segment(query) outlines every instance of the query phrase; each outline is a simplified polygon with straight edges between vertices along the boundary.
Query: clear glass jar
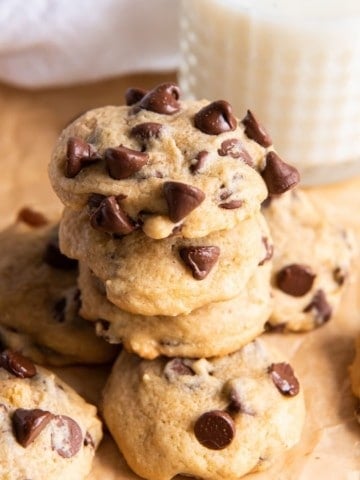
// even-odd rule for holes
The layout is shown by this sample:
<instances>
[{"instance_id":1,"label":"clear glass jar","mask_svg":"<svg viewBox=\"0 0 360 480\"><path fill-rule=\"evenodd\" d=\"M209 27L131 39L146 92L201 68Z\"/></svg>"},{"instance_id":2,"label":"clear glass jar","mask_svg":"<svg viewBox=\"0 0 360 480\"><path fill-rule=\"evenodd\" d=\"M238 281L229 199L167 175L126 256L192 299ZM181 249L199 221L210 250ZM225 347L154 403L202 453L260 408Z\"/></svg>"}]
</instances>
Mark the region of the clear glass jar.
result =
<instances>
[{"instance_id":1,"label":"clear glass jar","mask_svg":"<svg viewBox=\"0 0 360 480\"><path fill-rule=\"evenodd\" d=\"M330 182L360 174L360 0L354 0L305 0L299 1L275 0L182 0L180 33L181 37L181 63L179 71L179 82L185 97L191 98L226 99L231 103L237 116L242 118L249 107L271 134L276 149L286 161L297 166L301 173L303 184L314 184Z\"/></svg>"}]
</instances>

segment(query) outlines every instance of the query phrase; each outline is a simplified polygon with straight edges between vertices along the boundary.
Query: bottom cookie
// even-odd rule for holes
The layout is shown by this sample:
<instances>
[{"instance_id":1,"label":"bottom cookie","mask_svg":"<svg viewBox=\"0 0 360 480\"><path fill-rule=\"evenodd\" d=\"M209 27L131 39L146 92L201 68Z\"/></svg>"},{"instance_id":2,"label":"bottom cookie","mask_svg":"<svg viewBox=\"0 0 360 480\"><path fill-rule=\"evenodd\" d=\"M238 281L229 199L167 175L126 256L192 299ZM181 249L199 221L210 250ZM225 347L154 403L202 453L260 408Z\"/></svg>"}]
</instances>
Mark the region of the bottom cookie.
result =
<instances>
[{"instance_id":1,"label":"bottom cookie","mask_svg":"<svg viewBox=\"0 0 360 480\"><path fill-rule=\"evenodd\" d=\"M149 480L168 480L178 474L203 478L209 480L235 480L248 473L267 468L279 454L291 447L299 441L304 421L305 412L303 396L292 368L285 362L282 355L266 346L264 341L256 340L233 354L220 358L199 360L161 357L152 361L142 360L136 356L123 351L116 362L104 391L102 411L109 429L130 467L139 475Z\"/></svg>"},{"instance_id":2,"label":"bottom cookie","mask_svg":"<svg viewBox=\"0 0 360 480\"><path fill-rule=\"evenodd\" d=\"M231 300L210 304L194 311L187 315L180 315L175 317L159 316L146 316L131 314L120 309L106 299L104 284L84 265L80 263L79 287L81 291L81 298L82 302L81 313L83 317L95 321L102 319L97 325L97 332L112 344L121 342L128 351L133 352L144 358L153 359L160 355L171 356L208 357L224 355L237 350L255 338L263 332L265 323L269 317L271 310L271 301L269 283L271 264L267 263L258 267L255 273L246 286L242 294Z\"/></svg>"},{"instance_id":3,"label":"bottom cookie","mask_svg":"<svg viewBox=\"0 0 360 480\"><path fill-rule=\"evenodd\" d=\"M102 436L101 422L96 416L96 408L86 402L72 389L48 370L34 365L31 361L19 354L9 350L5 350L0 353L0 476L1 480L83 480L90 471L95 452Z\"/></svg>"}]
</instances>

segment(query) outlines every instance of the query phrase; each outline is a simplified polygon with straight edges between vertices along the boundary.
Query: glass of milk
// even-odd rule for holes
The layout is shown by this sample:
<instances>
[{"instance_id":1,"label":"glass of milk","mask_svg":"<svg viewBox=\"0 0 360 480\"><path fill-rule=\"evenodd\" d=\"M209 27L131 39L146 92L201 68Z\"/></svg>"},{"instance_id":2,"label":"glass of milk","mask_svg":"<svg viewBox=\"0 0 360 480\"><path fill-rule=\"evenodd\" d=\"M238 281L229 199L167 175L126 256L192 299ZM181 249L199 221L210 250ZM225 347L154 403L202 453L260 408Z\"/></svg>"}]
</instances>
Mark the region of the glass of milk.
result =
<instances>
[{"instance_id":1,"label":"glass of milk","mask_svg":"<svg viewBox=\"0 0 360 480\"><path fill-rule=\"evenodd\" d=\"M190 98L226 99L231 103L237 116L242 118L249 107L271 134L276 149L284 160L297 166L302 175L302 183L315 184L340 180L360 173L360 0L182 0L181 27L181 65L179 71L179 80L184 96Z\"/></svg>"}]
</instances>

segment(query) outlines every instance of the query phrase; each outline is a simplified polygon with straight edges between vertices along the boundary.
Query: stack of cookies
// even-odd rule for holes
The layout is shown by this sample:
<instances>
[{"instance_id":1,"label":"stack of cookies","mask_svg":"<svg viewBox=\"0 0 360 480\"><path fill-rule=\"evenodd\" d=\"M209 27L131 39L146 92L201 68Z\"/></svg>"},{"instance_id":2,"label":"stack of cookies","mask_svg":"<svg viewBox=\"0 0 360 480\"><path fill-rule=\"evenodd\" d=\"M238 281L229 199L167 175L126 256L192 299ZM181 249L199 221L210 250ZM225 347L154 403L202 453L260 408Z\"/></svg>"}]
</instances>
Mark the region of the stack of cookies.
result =
<instances>
[{"instance_id":1,"label":"stack of cookies","mask_svg":"<svg viewBox=\"0 0 360 480\"><path fill-rule=\"evenodd\" d=\"M273 149L271 140L250 111L241 122L236 119L229 104L224 101L181 101L178 86L167 82L149 91L130 89L126 94L126 106L102 108L87 112L63 132L56 146L49 171L53 187L65 205L59 236L62 253L80 262L78 283L81 293L81 316L96 323L97 332L111 343L121 343L125 348L116 363L104 393L103 414L110 430L130 466L140 475L151 480L167 480L179 473L209 479L236 479L248 472L266 468L276 455L298 442L304 418L304 405L298 382L290 365L262 341L256 339L263 331L272 309L270 285L272 242L268 228L260 209L268 195L281 195L299 182L297 171L282 161Z\"/></svg>"}]
</instances>

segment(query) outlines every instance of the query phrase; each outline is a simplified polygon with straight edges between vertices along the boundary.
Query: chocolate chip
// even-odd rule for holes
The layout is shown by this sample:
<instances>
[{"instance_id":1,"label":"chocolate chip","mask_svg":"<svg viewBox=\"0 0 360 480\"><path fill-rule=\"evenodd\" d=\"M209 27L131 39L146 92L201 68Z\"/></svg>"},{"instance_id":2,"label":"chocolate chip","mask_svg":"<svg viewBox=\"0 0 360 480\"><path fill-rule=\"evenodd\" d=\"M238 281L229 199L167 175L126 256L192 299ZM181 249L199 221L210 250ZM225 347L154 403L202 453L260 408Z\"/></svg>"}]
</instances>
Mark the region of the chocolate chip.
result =
<instances>
[{"instance_id":1,"label":"chocolate chip","mask_svg":"<svg viewBox=\"0 0 360 480\"><path fill-rule=\"evenodd\" d=\"M141 88L137 88L131 87L133 88L128 88L125 93L125 97L126 105L130 106L138 102L146 95L147 91Z\"/></svg>"},{"instance_id":2,"label":"chocolate chip","mask_svg":"<svg viewBox=\"0 0 360 480\"><path fill-rule=\"evenodd\" d=\"M191 269L193 277L197 280L203 280L209 273L217 261L219 257L220 253L220 248L216 246L197 246L195 247L180 247L179 252L180 256L184 263Z\"/></svg>"},{"instance_id":3,"label":"chocolate chip","mask_svg":"<svg viewBox=\"0 0 360 480\"><path fill-rule=\"evenodd\" d=\"M100 158L94 146L86 142L78 137L71 137L68 139L67 148L66 159L65 176L69 178L73 178L85 167L99 160Z\"/></svg>"},{"instance_id":4,"label":"chocolate chip","mask_svg":"<svg viewBox=\"0 0 360 480\"><path fill-rule=\"evenodd\" d=\"M347 272L342 269L344 268L338 267L334 269L333 274L333 278L336 283L340 286L342 286L344 283L347 277Z\"/></svg>"},{"instance_id":5,"label":"chocolate chip","mask_svg":"<svg viewBox=\"0 0 360 480\"><path fill-rule=\"evenodd\" d=\"M171 378L175 376L179 376L188 375L193 376L196 374L195 373L190 367L185 364L183 359L179 358L174 358L167 362L164 369L164 374L167 379Z\"/></svg>"},{"instance_id":6,"label":"chocolate chip","mask_svg":"<svg viewBox=\"0 0 360 480\"><path fill-rule=\"evenodd\" d=\"M52 422L53 428L51 436L51 443L52 449L56 451L62 458L71 458L77 454L83 445L83 437L81 429L77 423L70 417L62 415L59 415L54 417Z\"/></svg>"},{"instance_id":7,"label":"chocolate chip","mask_svg":"<svg viewBox=\"0 0 360 480\"><path fill-rule=\"evenodd\" d=\"M286 327L286 323L272 324L268 321L267 321L264 326L265 332L272 333L282 333L285 331Z\"/></svg>"},{"instance_id":8,"label":"chocolate chip","mask_svg":"<svg viewBox=\"0 0 360 480\"><path fill-rule=\"evenodd\" d=\"M239 139L233 138L232 139L228 139L222 142L219 150L218 148L218 154L221 156L230 156L236 159L240 158L243 161L250 166L253 166L253 162L251 157L244 147Z\"/></svg>"},{"instance_id":9,"label":"chocolate chip","mask_svg":"<svg viewBox=\"0 0 360 480\"><path fill-rule=\"evenodd\" d=\"M106 197L104 195L93 193L95 194L90 194L88 198L87 203L90 212L91 212L99 207L101 203Z\"/></svg>"},{"instance_id":10,"label":"chocolate chip","mask_svg":"<svg viewBox=\"0 0 360 480\"><path fill-rule=\"evenodd\" d=\"M247 114L242 120L242 122L245 127L245 133L247 137L253 140L265 148L270 146L273 143L271 138L262 125L259 124L253 113L249 110L247 110Z\"/></svg>"},{"instance_id":11,"label":"chocolate chip","mask_svg":"<svg viewBox=\"0 0 360 480\"><path fill-rule=\"evenodd\" d=\"M27 358L22 355L18 352L12 351L7 349L0 353L0 366L9 372L17 377L22 378L31 378L35 376L37 372L35 365Z\"/></svg>"},{"instance_id":12,"label":"chocolate chip","mask_svg":"<svg viewBox=\"0 0 360 480\"><path fill-rule=\"evenodd\" d=\"M269 242L269 238L267 237L262 237L262 241L264 245L266 251L265 256L259 263L258 265L261 266L263 265L272 258L274 249L273 245Z\"/></svg>"},{"instance_id":13,"label":"chocolate chip","mask_svg":"<svg viewBox=\"0 0 360 480\"><path fill-rule=\"evenodd\" d=\"M228 405L227 410L230 414L236 414L241 412L242 410L242 405L238 393L235 389L231 389L229 396L230 401Z\"/></svg>"},{"instance_id":14,"label":"chocolate chip","mask_svg":"<svg viewBox=\"0 0 360 480\"><path fill-rule=\"evenodd\" d=\"M32 227L41 227L48 224L49 223L47 218L41 213L34 210L28 207L24 207L18 212L17 219L17 220L26 224Z\"/></svg>"},{"instance_id":15,"label":"chocolate chip","mask_svg":"<svg viewBox=\"0 0 360 480\"><path fill-rule=\"evenodd\" d=\"M266 156L266 164L264 169L261 173L270 195L279 195L289 190L297 185L300 180L300 176L298 170L294 167L284 162L275 152L271 151Z\"/></svg>"},{"instance_id":16,"label":"chocolate chip","mask_svg":"<svg viewBox=\"0 0 360 480\"><path fill-rule=\"evenodd\" d=\"M142 168L147 162L149 158L148 154L133 150L123 146L118 146L120 147L106 149L104 155L108 171L111 177L118 180L128 178Z\"/></svg>"},{"instance_id":17,"label":"chocolate chip","mask_svg":"<svg viewBox=\"0 0 360 480\"><path fill-rule=\"evenodd\" d=\"M313 285L314 280L316 276L311 269L311 268L305 265L297 264L291 264L286 266L279 271L276 276L276 286L282 291L287 294L295 297L299 297L304 295L310 291Z\"/></svg>"},{"instance_id":18,"label":"chocolate chip","mask_svg":"<svg viewBox=\"0 0 360 480\"><path fill-rule=\"evenodd\" d=\"M243 200L237 199L239 200L235 200L235 199L228 202L224 202L219 204L218 206L221 208L226 209L235 209L240 208L243 204Z\"/></svg>"},{"instance_id":19,"label":"chocolate chip","mask_svg":"<svg viewBox=\"0 0 360 480\"><path fill-rule=\"evenodd\" d=\"M67 302L65 297L58 299L53 308L53 311L55 320L59 322L59 323L63 323L65 320L65 311Z\"/></svg>"},{"instance_id":20,"label":"chocolate chip","mask_svg":"<svg viewBox=\"0 0 360 480\"><path fill-rule=\"evenodd\" d=\"M195 174L204 167L207 158L209 154L209 152L205 150L203 150L198 153L195 158L191 163L191 164L189 168L192 174Z\"/></svg>"},{"instance_id":21,"label":"chocolate chip","mask_svg":"<svg viewBox=\"0 0 360 480\"><path fill-rule=\"evenodd\" d=\"M320 289L314 295L310 303L302 310L306 313L311 311L315 311L315 316L316 326L320 326L329 321L332 315L332 309L327 300L324 291Z\"/></svg>"},{"instance_id":22,"label":"chocolate chip","mask_svg":"<svg viewBox=\"0 0 360 480\"><path fill-rule=\"evenodd\" d=\"M195 423L194 430L195 435L200 444L209 449L216 450L220 450L225 448L230 445L234 438L236 430L235 424L232 418L227 412L219 410L214 410L205 413L200 416Z\"/></svg>"},{"instance_id":23,"label":"chocolate chip","mask_svg":"<svg viewBox=\"0 0 360 480\"><path fill-rule=\"evenodd\" d=\"M168 208L168 214L171 221L177 223L185 217L202 203L205 198L205 194L199 189L193 186L179 182L174 182L170 181L164 183L163 188L164 193Z\"/></svg>"},{"instance_id":24,"label":"chocolate chip","mask_svg":"<svg viewBox=\"0 0 360 480\"><path fill-rule=\"evenodd\" d=\"M35 440L50 421L52 419L52 415L50 412L39 409L18 409L13 413L12 420L12 424L17 442L25 448Z\"/></svg>"},{"instance_id":25,"label":"chocolate chip","mask_svg":"<svg viewBox=\"0 0 360 480\"><path fill-rule=\"evenodd\" d=\"M95 448L95 444L91 435L89 432L86 432L83 443L85 447L89 446L93 448Z\"/></svg>"},{"instance_id":26,"label":"chocolate chip","mask_svg":"<svg viewBox=\"0 0 360 480\"><path fill-rule=\"evenodd\" d=\"M179 111L181 107L179 100L180 94L180 89L176 84L172 83L163 83L146 93L135 108L135 113L141 109L148 110L160 114L171 115Z\"/></svg>"},{"instance_id":27,"label":"chocolate chip","mask_svg":"<svg viewBox=\"0 0 360 480\"><path fill-rule=\"evenodd\" d=\"M159 138L163 125L159 123L153 122L146 122L137 125L131 129L130 135L133 136L142 142L147 141L153 138Z\"/></svg>"},{"instance_id":28,"label":"chocolate chip","mask_svg":"<svg viewBox=\"0 0 360 480\"><path fill-rule=\"evenodd\" d=\"M218 135L225 132L235 130L237 126L237 122L232 113L232 108L230 104L223 100L218 100L204 107L199 112L195 113L194 122L195 127L204 133L210 135Z\"/></svg>"},{"instance_id":29,"label":"chocolate chip","mask_svg":"<svg viewBox=\"0 0 360 480\"><path fill-rule=\"evenodd\" d=\"M44 255L44 262L50 266L56 269L65 270L74 270L77 268L78 264L77 260L68 258L66 255L62 254L59 247L59 242L57 234L55 237L51 238L46 248Z\"/></svg>"},{"instance_id":30,"label":"chocolate chip","mask_svg":"<svg viewBox=\"0 0 360 480\"><path fill-rule=\"evenodd\" d=\"M274 198L276 198L276 196L267 195L269 196L261 203L261 207L262 209L266 209L269 208Z\"/></svg>"},{"instance_id":31,"label":"chocolate chip","mask_svg":"<svg viewBox=\"0 0 360 480\"><path fill-rule=\"evenodd\" d=\"M220 195L220 199L222 200L226 200L231 196L233 192L229 190L226 189L222 191Z\"/></svg>"},{"instance_id":32,"label":"chocolate chip","mask_svg":"<svg viewBox=\"0 0 360 480\"><path fill-rule=\"evenodd\" d=\"M97 230L103 231L107 233L119 235L126 235L135 230L134 224L122 209L119 204L115 196L105 197L100 204L98 208L94 211L90 218L90 222L92 227Z\"/></svg>"},{"instance_id":33,"label":"chocolate chip","mask_svg":"<svg viewBox=\"0 0 360 480\"><path fill-rule=\"evenodd\" d=\"M297 379L292 368L288 363L283 362L281 363L275 363L271 364L268 370L273 382L278 389L283 395L292 396L296 396L299 392L300 387Z\"/></svg>"}]
</instances>

